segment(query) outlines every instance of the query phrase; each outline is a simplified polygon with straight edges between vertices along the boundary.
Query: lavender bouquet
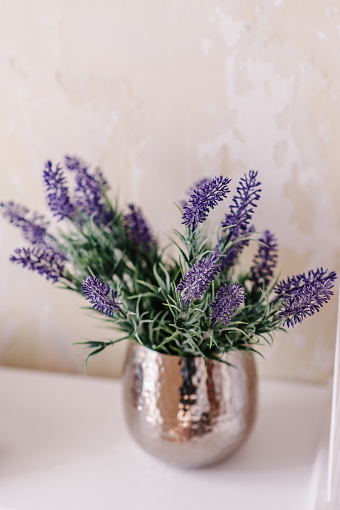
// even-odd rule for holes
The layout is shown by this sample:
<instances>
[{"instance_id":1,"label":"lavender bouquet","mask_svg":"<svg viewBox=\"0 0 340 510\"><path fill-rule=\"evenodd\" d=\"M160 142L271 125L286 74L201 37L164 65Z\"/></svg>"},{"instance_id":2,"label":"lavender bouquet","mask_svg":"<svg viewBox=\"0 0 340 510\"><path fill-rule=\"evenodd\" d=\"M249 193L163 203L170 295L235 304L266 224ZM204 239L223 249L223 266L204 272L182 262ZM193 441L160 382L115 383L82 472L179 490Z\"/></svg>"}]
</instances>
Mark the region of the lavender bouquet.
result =
<instances>
[{"instance_id":1,"label":"lavender bouquet","mask_svg":"<svg viewBox=\"0 0 340 510\"><path fill-rule=\"evenodd\" d=\"M54 167L50 161L45 164L43 175L49 209L58 221L63 221L64 228L51 231L49 222L41 215L11 201L0 204L4 217L21 230L28 246L15 250L10 258L12 262L39 273L64 288L83 294L97 313L123 334L113 341L90 340L82 343L89 349L86 360L117 342L130 338L158 352L188 357L198 356L218 360L229 350L256 352L262 342L272 342L275 331L293 327L315 313L330 300L336 273L320 268L279 281L274 275L278 254L278 245L275 236L268 230L258 234L251 221L262 191L257 172L251 170L241 178L236 193L215 233L207 231L208 212L228 197L230 180L222 176L202 180L190 190L188 200L178 205L186 231L174 230L170 238L178 251L178 257L170 256L153 235L139 207L131 203L124 212L118 205L110 202L107 195L108 185L99 169L92 170L78 157L65 156L64 165L58 164ZM248 270L242 271L239 263L240 255L250 242L257 242L257 251Z\"/></svg>"}]
</instances>

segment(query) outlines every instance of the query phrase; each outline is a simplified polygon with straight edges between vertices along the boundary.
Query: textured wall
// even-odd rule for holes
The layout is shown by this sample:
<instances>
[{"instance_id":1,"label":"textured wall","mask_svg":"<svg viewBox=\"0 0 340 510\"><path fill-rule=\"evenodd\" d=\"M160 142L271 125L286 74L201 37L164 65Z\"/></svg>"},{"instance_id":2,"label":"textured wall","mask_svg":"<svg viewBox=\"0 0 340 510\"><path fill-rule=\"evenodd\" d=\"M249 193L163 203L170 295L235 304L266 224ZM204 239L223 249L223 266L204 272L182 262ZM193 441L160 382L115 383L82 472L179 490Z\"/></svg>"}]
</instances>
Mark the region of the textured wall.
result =
<instances>
[{"instance_id":1,"label":"textured wall","mask_svg":"<svg viewBox=\"0 0 340 510\"><path fill-rule=\"evenodd\" d=\"M42 162L50 157L56 162L66 152L83 156L87 161L99 164L114 188L119 190L122 201L134 201L140 204L158 234L179 225L180 219L172 202L182 198L184 190L198 178L222 173L237 180L249 168L258 169L263 183L263 198L256 215L257 226L275 231L280 241L280 265L283 276L322 266L340 270L339 150L340 11L336 0L221 1L93 0L15 0L8 2L0 0L0 31L1 92L0 97L0 193L4 200L12 198L42 212L45 207L41 178ZM81 298L57 289L36 275L10 265L7 255L22 243L17 233L1 219L0 226L0 363L77 372L81 357L72 342L86 338L110 336L84 315ZM278 335L261 368L264 374L318 379L326 377L331 370L336 316L336 298L317 316L287 335ZM124 348L117 347L91 363L90 373L119 374Z\"/></svg>"}]
</instances>

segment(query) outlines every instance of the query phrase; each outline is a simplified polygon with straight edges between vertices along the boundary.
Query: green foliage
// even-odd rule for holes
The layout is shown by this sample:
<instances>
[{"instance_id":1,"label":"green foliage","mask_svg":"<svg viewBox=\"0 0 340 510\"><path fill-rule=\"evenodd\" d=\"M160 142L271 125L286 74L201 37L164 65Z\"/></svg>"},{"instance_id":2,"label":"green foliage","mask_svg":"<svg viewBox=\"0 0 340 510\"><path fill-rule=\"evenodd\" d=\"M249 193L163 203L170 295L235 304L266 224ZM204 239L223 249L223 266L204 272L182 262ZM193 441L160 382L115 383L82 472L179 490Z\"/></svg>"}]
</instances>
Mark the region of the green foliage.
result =
<instances>
[{"instance_id":1,"label":"green foliage","mask_svg":"<svg viewBox=\"0 0 340 510\"><path fill-rule=\"evenodd\" d=\"M259 236L250 222L260 194L257 172L251 170L241 178L229 208L216 232L208 232L206 223L208 212L228 196L230 179L219 176L210 180L204 179L193 188L183 211L177 206L182 217L183 231L174 229L169 238L178 255L173 257L156 242L139 208L130 203L127 212L110 203L106 193L108 187L101 173L90 174L86 165L77 158L66 156L66 168L75 176L76 189L70 195L59 163L54 170L50 161L45 164L44 174L48 203L54 215L66 221L69 228L54 235L47 231L47 224L43 217L35 213L28 217L28 209L13 202L0 203L5 218L22 230L24 237L33 246L16 250L9 260L36 271L65 288L83 294L91 302L98 317L122 333L119 338L111 341L91 340L82 343L88 353L86 361L115 343L127 339L131 339L158 352L189 357L198 356L220 360L227 351L257 352L261 344L272 342L275 331L292 326L318 311L331 297L336 273L320 268L277 282L271 282L277 260L277 244L275 236L267 229ZM258 250L248 270L242 271L239 264L240 255L250 242L258 243Z\"/></svg>"},{"instance_id":2,"label":"green foliage","mask_svg":"<svg viewBox=\"0 0 340 510\"><path fill-rule=\"evenodd\" d=\"M58 243L70 262L67 269L67 276L62 283L65 288L80 292L84 280L90 275L95 275L119 292L120 312L114 312L112 318L96 312L101 318L124 334L112 343L92 340L82 343L88 350L88 359L114 343L129 338L154 350L171 355L189 356L201 356L212 359L221 359L224 353L234 350L253 352L264 342L271 343L274 331L281 328L276 316L277 308L270 299L271 289L257 289L247 274L238 274L235 267L221 271L199 302L194 302L187 307L183 306L176 288L180 280L197 261L213 252L217 242L221 237L221 231L207 236L204 224L192 232L187 228L185 234L175 230L170 238L177 248L179 254L176 260L152 245L149 252L132 242L126 234L122 212L115 211L114 220L104 227L96 225L93 221L84 219L82 225L75 225L69 233L59 232ZM223 285L239 282L245 287L245 302L227 326L220 320L216 325L211 321L209 303L214 299L216 290ZM223 254L227 254L236 242L223 244Z\"/></svg>"}]
</instances>

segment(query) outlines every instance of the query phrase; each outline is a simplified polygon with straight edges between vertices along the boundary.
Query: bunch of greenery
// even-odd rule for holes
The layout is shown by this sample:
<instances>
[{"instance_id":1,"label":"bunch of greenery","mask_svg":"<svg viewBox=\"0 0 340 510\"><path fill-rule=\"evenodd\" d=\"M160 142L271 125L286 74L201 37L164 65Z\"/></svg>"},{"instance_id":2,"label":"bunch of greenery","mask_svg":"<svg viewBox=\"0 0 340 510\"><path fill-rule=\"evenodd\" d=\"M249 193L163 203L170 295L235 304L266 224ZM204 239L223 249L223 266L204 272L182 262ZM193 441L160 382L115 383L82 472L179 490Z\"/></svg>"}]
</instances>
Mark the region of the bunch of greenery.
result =
<instances>
[{"instance_id":1,"label":"bunch of greenery","mask_svg":"<svg viewBox=\"0 0 340 510\"><path fill-rule=\"evenodd\" d=\"M119 338L111 341L90 340L83 343L88 349L87 359L115 343L125 339L131 339L158 352L187 357L198 356L218 360L228 351L258 352L259 345L264 342L271 343L275 332L297 324L320 309L331 297L336 274L322 268L279 281L274 274L278 253L277 241L271 232L257 233L251 222L261 191L256 172L251 170L241 178L236 193L215 233L207 230L208 213L229 194L230 179L221 176L202 180L190 190L188 200L179 206L184 231L174 230L169 238L176 248L178 254L175 258L156 240L139 208L131 203L124 212L117 203L112 205L107 196L108 185L98 168L91 172L80 158L66 156L63 166L59 163L54 168L50 160L45 164L43 177L47 194L47 203L54 216L65 224L65 228L49 232L49 222L41 215L11 201L0 204L7 219L21 230L29 246L16 250L9 260L39 273L64 288L84 294L99 315L122 333ZM239 261L241 253L251 240L257 243L257 252L247 272L241 271ZM72 187L66 180L65 171L72 179Z\"/></svg>"}]
</instances>

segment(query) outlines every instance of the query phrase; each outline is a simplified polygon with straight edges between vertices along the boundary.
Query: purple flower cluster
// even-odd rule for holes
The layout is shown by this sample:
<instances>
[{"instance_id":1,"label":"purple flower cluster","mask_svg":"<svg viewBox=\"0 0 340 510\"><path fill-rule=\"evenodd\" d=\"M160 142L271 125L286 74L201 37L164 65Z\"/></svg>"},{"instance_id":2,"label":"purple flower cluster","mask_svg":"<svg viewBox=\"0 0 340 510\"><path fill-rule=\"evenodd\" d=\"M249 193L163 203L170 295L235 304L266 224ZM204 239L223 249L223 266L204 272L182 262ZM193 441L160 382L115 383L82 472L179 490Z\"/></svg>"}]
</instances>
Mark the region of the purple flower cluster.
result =
<instances>
[{"instance_id":1,"label":"purple flower cluster","mask_svg":"<svg viewBox=\"0 0 340 510\"><path fill-rule=\"evenodd\" d=\"M257 171L250 170L249 173L244 175L240 180L239 185L236 189L237 193L233 198L229 214L226 214L225 218L221 226L228 229L227 236L228 242L235 243L231 249L222 260L223 265L229 267L233 265L243 248L249 244L249 241L245 239L240 239L240 243L236 241L240 238L243 238L255 230L253 226L248 226L260 196L261 188L260 190L261 183L257 181Z\"/></svg>"},{"instance_id":2,"label":"purple flower cluster","mask_svg":"<svg viewBox=\"0 0 340 510\"><path fill-rule=\"evenodd\" d=\"M137 207L133 204L128 205L130 212L123 217L124 221L127 232L130 239L137 245L142 247L146 251L150 251L151 246L156 244L149 227L147 223L142 214L141 209Z\"/></svg>"},{"instance_id":3,"label":"purple flower cluster","mask_svg":"<svg viewBox=\"0 0 340 510\"><path fill-rule=\"evenodd\" d=\"M245 296L244 289L241 284L235 283L230 285L226 284L220 288L216 295L215 299L209 305L212 309L210 317L214 322L214 324L223 319L226 326L231 322L231 317L235 314L237 310L244 301Z\"/></svg>"},{"instance_id":4,"label":"purple flower cluster","mask_svg":"<svg viewBox=\"0 0 340 510\"><path fill-rule=\"evenodd\" d=\"M283 319L285 324L289 327L301 323L303 319L319 311L322 306L329 301L333 293L334 282L337 277L334 271L328 273L328 270L324 270L320 268L315 271L309 271L307 276L303 273L278 283L275 289L277 295L276 299L283 302L283 306L278 315L278 319Z\"/></svg>"},{"instance_id":5,"label":"purple flower cluster","mask_svg":"<svg viewBox=\"0 0 340 510\"><path fill-rule=\"evenodd\" d=\"M73 198L75 206L80 212L88 217L92 217L94 222L98 225L100 223L104 225L108 224L112 219L113 216L111 211L106 206L103 194L103 190L109 189L107 183L99 169L96 169L93 174L90 174L86 164L76 156L65 156L65 167L70 171L75 172L75 180L76 186L74 190Z\"/></svg>"},{"instance_id":6,"label":"purple flower cluster","mask_svg":"<svg viewBox=\"0 0 340 510\"><path fill-rule=\"evenodd\" d=\"M222 266L218 263L219 259L219 255L214 254L209 255L209 256L198 261L192 268L180 281L176 289L177 292L180 293L180 298L182 303L187 306L194 300L200 300L203 296L204 291L208 288L210 284L221 270Z\"/></svg>"},{"instance_id":7,"label":"purple flower cluster","mask_svg":"<svg viewBox=\"0 0 340 510\"><path fill-rule=\"evenodd\" d=\"M267 287L274 273L274 270L277 264L278 254L278 245L275 236L267 229L259 240L259 246L258 251L254 258L253 265L251 268L251 272L250 279L254 282L256 287L263 288Z\"/></svg>"},{"instance_id":8,"label":"purple flower cluster","mask_svg":"<svg viewBox=\"0 0 340 510\"><path fill-rule=\"evenodd\" d=\"M8 201L7 203L1 202L0 206L3 210L3 217L5 218L16 227L20 228L25 239L34 245L46 244L47 228L49 224L42 215L35 212L29 217L29 209L13 202L14 201Z\"/></svg>"},{"instance_id":9,"label":"purple flower cluster","mask_svg":"<svg viewBox=\"0 0 340 510\"><path fill-rule=\"evenodd\" d=\"M259 189L261 183L257 181L258 172L250 169L249 173L244 175L240 180L239 185L236 189L237 193L233 198L233 203L230 207L230 213L226 215L224 222L222 222L222 227L231 227L233 231L238 231L241 227L245 228L245 226L249 224L251 218L254 212L254 208L258 205L255 203L259 200L261 189Z\"/></svg>"},{"instance_id":10,"label":"purple flower cluster","mask_svg":"<svg viewBox=\"0 0 340 510\"><path fill-rule=\"evenodd\" d=\"M45 276L47 280L52 280L53 284L61 278L65 277L64 268L65 257L55 251L51 248L45 248L33 247L31 248L23 248L15 250L15 254L10 257L10 261L21 265L30 270L36 271L40 274Z\"/></svg>"},{"instance_id":11,"label":"purple flower cluster","mask_svg":"<svg viewBox=\"0 0 340 510\"><path fill-rule=\"evenodd\" d=\"M196 189L200 187L204 184L208 184L211 180L210 178L204 177L198 181L186 191L186 195L188 195L190 196ZM180 203L181 208L184 209L188 204L189 203L185 200L181 200Z\"/></svg>"},{"instance_id":12,"label":"purple flower cluster","mask_svg":"<svg viewBox=\"0 0 340 510\"><path fill-rule=\"evenodd\" d=\"M81 218L78 212L93 220L97 225L101 224L106 225L111 221L113 216L112 212L106 205L103 191L109 188L100 170L96 169L93 174L90 173L86 164L76 156L65 156L64 164L66 169L75 174L75 186L73 192L72 201L70 195L66 180L61 164L57 164L54 171L51 161L47 161L45 165L43 176L47 192L47 202L55 217L59 217L59 221L65 218L70 218L81 223Z\"/></svg>"},{"instance_id":13,"label":"purple flower cluster","mask_svg":"<svg viewBox=\"0 0 340 510\"><path fill-rule=\"evenodd\" d=\"M87 171L88 169L87 165L77 156L64 155L64 164L67 169L71 171L76 171L78 172Z\"/></svg>"},{"instance_id":14,"label":"purple flower cluster","mask_svg":"<svg viewBox=\"0 0 340 510\"><path fill-rule=\"evenodd\" d=\"M281 280L275 287L275 293L281 298L285 298L295 294L306 284L310 284L312 285L318 282L323 284L327 284L330 282L334 282L337 277L335 271L328 272L328 269L324 270L323 268L319 268L315 271L313 270L309 270L307 275L304 273L290 277L285 280Z\"/></svg>"},{"instance_id":15,"label":"purple flower cluster","mask_svg":"<svg viewBox=\"0 0 340 510\"><path fill-rule=\"evenodd\" d=\"M117 295L117 291L114 291L109 285L101 281L98 277L90 276L83 282L81 289L87 300L91 302L93 308L108 316L113 316L114 312L120 312L121 309L120 304L116 300Z\"/></svg>"},{"instance_id":16,"label":"purple flower cluster","mask_svg":"<svg viewBox=\"0 0 340 510\"><path fill-rule=\"evenodd\" d=\"M218 203L224 199L229 191L228 185L231 179L220 177L214 177L212 180L208 181L204 179L196 189L194 189L187 202L184 206L183 220L182 223L191 228L193 233L198 224L204 222L207 218L209 210L214 208Z\"/></svg>"},{"instance_id":17,"label":"purple flower cluster","mask_svg":"<svg viewBox=\"0 0 340 510\"><path fill-rule=\"evenodd\" d=\"M51 161L47 161L44 168L43 177L47 192L47 201L50 208L54 215L54 216L59 217L59 221L65 218L71 218L75 211L75 207L70 201L68 190L62 168L60 164L57 164L54 171Z\"/></svg>"}]
</instances>

